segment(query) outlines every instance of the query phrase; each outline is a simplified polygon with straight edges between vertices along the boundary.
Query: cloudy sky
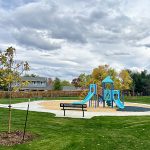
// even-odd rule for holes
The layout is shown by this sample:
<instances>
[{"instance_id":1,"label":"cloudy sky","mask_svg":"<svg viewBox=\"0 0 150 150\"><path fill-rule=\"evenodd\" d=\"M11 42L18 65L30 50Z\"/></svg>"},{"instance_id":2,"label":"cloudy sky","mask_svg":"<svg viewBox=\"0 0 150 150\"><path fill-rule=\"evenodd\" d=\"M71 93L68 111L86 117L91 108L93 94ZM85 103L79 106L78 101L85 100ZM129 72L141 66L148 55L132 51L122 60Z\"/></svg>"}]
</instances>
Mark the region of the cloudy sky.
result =
<instances>
[{"instance_id":1,"label":"cloudy sky","mask_svg":"<svg viewBox=\"0 0 150 150\"><path fill-rule=\"evenodd\" d=\"M145 69L150 70L150 12L149 14L150 6L150 0L0 0L0 50L4 50L9 46L14 46L17 51L17 60L25 60L29 62L31 67L31 73L39 74L40 76L53 77L57 77L70 80L75 77L76 77L81 73L91 73L93 68L103 64L108 64L118 70L126 68L141 70Z\"/></svg>"}]
</instances>

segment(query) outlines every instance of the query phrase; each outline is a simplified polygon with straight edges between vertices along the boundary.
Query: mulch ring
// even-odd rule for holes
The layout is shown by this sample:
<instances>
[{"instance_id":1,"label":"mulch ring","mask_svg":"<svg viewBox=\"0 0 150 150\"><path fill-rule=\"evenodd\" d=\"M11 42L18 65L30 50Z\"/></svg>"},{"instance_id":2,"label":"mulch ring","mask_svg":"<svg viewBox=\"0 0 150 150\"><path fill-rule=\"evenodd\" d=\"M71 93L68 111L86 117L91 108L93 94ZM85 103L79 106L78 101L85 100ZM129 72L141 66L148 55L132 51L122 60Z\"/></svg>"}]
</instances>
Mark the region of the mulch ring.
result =
<instances>
[{"instance_id":1,"label":"mulch ring","mask_svg":"<svg viewBox=\"0 0 150 150\"><path fill-rule=\"evenodd\" d=\"M13 146L13 145L25 143L33 140L35 136L34 135L30 133L26 133L23 141L23 131L14 131L10 133L6 132L1 132L0 135L0 145L7 146Z\"/></svg>"}]
</instances>

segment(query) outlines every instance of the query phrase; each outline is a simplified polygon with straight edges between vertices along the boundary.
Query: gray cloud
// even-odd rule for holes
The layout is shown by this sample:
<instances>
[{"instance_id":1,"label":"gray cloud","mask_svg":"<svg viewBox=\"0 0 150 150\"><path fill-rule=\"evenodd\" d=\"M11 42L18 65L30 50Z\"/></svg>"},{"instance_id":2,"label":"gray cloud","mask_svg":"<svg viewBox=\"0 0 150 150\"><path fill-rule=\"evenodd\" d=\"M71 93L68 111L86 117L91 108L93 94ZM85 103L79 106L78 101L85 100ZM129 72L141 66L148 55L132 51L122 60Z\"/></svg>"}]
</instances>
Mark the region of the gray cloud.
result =
<instances>
[{"instance_id":1,"label":"gray cloud","mask_svg":"<svg viewBox=\"0 0 150 150\"><path fill-rule=\"evenodd\" d=\"M145 44L144 46L148 48L150 48L150 44Z\"/></svg>"},{"instance_id":2,"label":"gray cloud","mask_svg":"<svg viewBox=\"0 0 150 150\"><path fill-rule=\"evenodd\" d=\"M100 10L96 10L98 11L93 11L90 15L90 19L95 22L99 21L97 20L102 21L102 19L104 19L108 17L108 13Z\"/></svg>"},{"instance_id":3,"label":"gray cloud","mask_svg":"<svg viewBox=\"0 0 150 150\"><path fill-rule=\"evenodd\" d=\"M105 56L130 56L131 54L127 52L112 52L110 51L109 53L105 53Z\"/></svg>"},{"instance_id":4,"label":"gray cloud","mask_svg":"<svg viewBox=\"0 0 150 150\"><path fill-rule=\"evenodd\" d=\"M85 43L86 41L83 30L84 30L84 26L81 25L79 21L79 23L76 22L76 18L74 17L66 16L62 14L60 14L59 10L59 6L55 3L51 1L47 1L44 3L39 2L37 3L30 3L24 6L19 7L6 18L3 23L9 23L12 27L17 29L18 31L23 29L26 28L30 29L30 30L34 29L41 30L46 30L49 32L49 36L56 39L62 39L66 40L70 42L81 43ZM8 18L12 18L8 20L7 21Z\"/></svg>"},{"instance_id":5,"label":"gray cloud","mask_svg":"<svg viewBox=\"0 0 150 150\"><path fill-rule=\"evenodd\" d=\"M65 39L72 42L82 43L86 43L86 37L84 37L84 32L83 32L85 29L81 24L76 22L76 18L72 18L63 16L64 17L58 18L60 17L56 18L55 18L54 22L58 24L52 24L54 25L50 27L51 31L51 34L52 38L61 39Z\"/></svg>"},{"instance_id":6,"label":"gray cloud","mask_svg":"<svg viewBox=\"0 0 150 150\"><path fill-rule=\"evenodd\" d=\"M26 4L37 1L35 0L24 0L26 1L20 0L16 0L10 1L12 0L9 1L5 0L7 1L1 0L0 1L0 5L2 8L9 9L13 9L22 5Z\"/></svg>"},{"instance_id":7,"label":"gray cloud","mask_svg":"<svg viewBox=\"0 0 150 150\"><path fill-rule=\"evenodd\" d=\"M125 67L142 69L149 63L150 55L148 48L150 48L149 41L145 42L145 39L150 36L150 30L149 26L150 22L149 5L143 5L149 3L148 0L134 2L129 0L110 0L106 1L102 0L92 0L88 1L80 0L55 0L57 1L47 0L42 1L38 0L16 0L8 2L0 0L0 39L1 47L4 48L9 45L14 45L18 50L18 58L28 60L36 73L42 74L48 76L57 76L70 79L75 76L83 72L89 73L93 67L96 67L100 64L104 64L106 63L120 69ZM142 9L144 14L138 13L138 11L142 12ZM32 54L32 50L34 50L34 54Z\"/></svg>"},{"instance_id":8,"label":"gray cloud","mask_svg":"<svg viewBox=\"0 0 150 150\"><path fill-rule=\"evenodd\" d=\"M47 37L45 37L44 33L36 31L37 30L24 29L19 31L14 32L14 36L18 44L23 45L27 47L30 47L38 49L47 50L53 50L61 48L60 44L57 42L51 42L51 40Z\"/></svg>"}]
</instances>

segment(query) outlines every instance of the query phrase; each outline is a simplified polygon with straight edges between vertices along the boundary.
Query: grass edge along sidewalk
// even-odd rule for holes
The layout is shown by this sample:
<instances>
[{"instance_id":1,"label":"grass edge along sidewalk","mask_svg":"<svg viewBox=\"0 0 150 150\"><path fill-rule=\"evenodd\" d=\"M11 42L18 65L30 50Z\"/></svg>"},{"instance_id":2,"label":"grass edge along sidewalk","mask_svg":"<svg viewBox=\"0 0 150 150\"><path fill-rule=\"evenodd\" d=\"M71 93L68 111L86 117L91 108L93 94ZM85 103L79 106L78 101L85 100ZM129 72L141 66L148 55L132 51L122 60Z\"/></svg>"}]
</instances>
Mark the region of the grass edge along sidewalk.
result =
<instances>
[{"instance_id":1,"label":"grass edge along sidewalk","mask_svg":"<svg viewBox=\"0 0 150 150\"><path fill-rule=\"evenodd\" d=\"M49 98L33 98L29 99L32 101L45 100L78 100L81 98L77 97L53 97ZM28 102L28 99L30 98L12 98L12 104L14 104L24 102ZM0 104L8 104L9 103L9 99L7 98L3 98L1 99L0 100Z\"/></svg>"},{"instance_id":2,"label":"grass edge along sidewalk","mask_svg":"<svg viewBox=\"0 0 150 150\"><path fill-rule=\"evenodd\" d=\"M146 104L150 104L150 96L126 96L125 98L125 102L129 102L138 103Z\"/></svg>"},{"instance_id":3,"label":"grass edge along sidewalk","mask_svg":"<svg viewBox=\"0 0 150 150\"><path fill-rule=\"evenodd\" d=\"M150 146L150 132L149 127L150 121L149 116L135 117L137 116L129 117L95 117L91 119L82 119L60 118L55 118L53 114L48 113L30 112L29 117L27 131L38 136L32 141L28 143L24 144L16 145L11 147L1 146L0 147L1 150L21 150L19 149L26 150L26 149L33 150L48 150L52 148L56 150L82 150L80 149L93 150L117 149L128 150L126 149L135 150L148 150ZM25 111L13 110L12 126L12 130L23 130ZM0 119L1 123L0 128L0 132L7 131L7 116L8 110L0 107Z\"/></svg>"},{"instance_id":4,"label":"grass edge along sidewalk","mask_svg":"<svg viewBox=\"0 0 150 150\"><path fill-rule=\"evenodd\" d=\"M126 96L125 98L125 102L141 103L146 104L150 104L150 96ZM78 97L52 97L50 98L31 98L31 101L46 100L80 100L80 98ZM23 102L28 102L28 98L13 98L12 100L12 104ZM9 103L9 99L7 98L2 98L4 99L0 99L0 104L7 104Z\"/></svg>"}]
</instances>

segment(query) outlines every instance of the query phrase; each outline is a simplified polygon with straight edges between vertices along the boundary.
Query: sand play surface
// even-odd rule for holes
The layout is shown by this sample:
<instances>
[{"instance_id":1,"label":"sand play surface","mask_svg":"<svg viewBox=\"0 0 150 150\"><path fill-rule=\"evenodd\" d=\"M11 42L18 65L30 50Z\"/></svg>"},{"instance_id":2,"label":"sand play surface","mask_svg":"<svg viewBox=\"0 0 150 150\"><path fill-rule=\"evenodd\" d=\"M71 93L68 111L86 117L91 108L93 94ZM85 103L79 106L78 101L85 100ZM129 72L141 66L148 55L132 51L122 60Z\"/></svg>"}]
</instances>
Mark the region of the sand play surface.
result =
<instances>
[{"instance_id":1,"label":"sand play surface","mask_svg":"<svg viewBox=\"0 0 150 150\"><path fill-rule=\"evenodd\" d=\"M149 104L131 103L126 102L125 105L125 109L121 110L117 109L116 107L112 108L107 107L103 108L101 103L100 108L87 108L87 110L85 113L85 114L84 118L89 119L96 116L150 116L150 104ZM55 114L56 117L64 117L64 112L65 111L62 111L60 107L60 103L71 103L77 100L42 100L40 101L34 101L30 102L30 111L43 112L51 113ZM65 117L76 118L83 118L82 113L81 111L69 110L70 111L66 111L66 115ZM12 104L12 108L14 109L23 110L27 110L28 104L28 102L24 102L22 103ZM8 104L0 104L0 108L8 108ZM115 104L114 105L115 107Z\"/></svg>"},{"instance_id":2,"label":"sand play surface","mask_svg":"<svg viewBox=\"0 0 150 150\"><path fill-rule=\"evenodd\" d=\"M78 100L52 100L48 101L45 101L38 104L44 108L44 109L55 110L61 110L60 105L60 103L71 103L76 101ZM141 112L150 111L150 105L139 104L135 103L125 103L126 108L124 108L126 109L121 111L130 111L128 112L132 111ZM116 112L118 111L114 103L114 108L108 107L107 105L104 109L101 103L100 106L96 108L92 107L88 107L87 110L89 112Z\"/></svg>"}]
</instances>

